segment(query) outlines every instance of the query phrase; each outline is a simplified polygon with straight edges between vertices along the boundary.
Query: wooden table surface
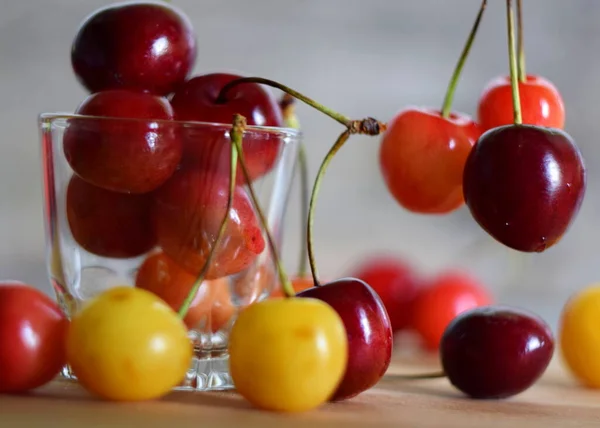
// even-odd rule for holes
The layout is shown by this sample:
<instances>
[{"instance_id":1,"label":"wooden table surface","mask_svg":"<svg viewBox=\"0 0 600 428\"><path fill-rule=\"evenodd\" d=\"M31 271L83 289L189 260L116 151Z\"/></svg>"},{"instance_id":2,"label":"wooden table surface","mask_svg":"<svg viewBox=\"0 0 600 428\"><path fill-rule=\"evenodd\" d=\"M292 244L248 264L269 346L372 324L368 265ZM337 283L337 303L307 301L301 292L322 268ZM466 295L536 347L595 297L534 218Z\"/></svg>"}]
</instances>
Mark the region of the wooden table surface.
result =
<instances>
[{"instance_id":1,"label":"wooden table surface","mask_svg":"<svg viewBox=\"0 0 600 428\"><path fill-rule=\"evenodd\" d=\"M0 428L23 427L29 428L44 427L76 428L125 427L143 428L160 427L178 428L299 427L305 428L372 427L418 428L423 427L467 428L524 427L528 428L569 427L600 427L600 391L587 390L576 385L563 370L558 362L554 362L540 382L521 395L503 401L481 401L464 398L444 379L413 381L395 379L393 374L431 370L431 364L408 362L402 358L395 358L389 372L375 388L347 402L328 404L315 411L291 415L270 413L254 409L233 392L213 392L207 393L175 392L158 401L138 403L107 403L92 398L74 382L56 381L26 396L0 396Z\"/></svg>"}]
</instances>

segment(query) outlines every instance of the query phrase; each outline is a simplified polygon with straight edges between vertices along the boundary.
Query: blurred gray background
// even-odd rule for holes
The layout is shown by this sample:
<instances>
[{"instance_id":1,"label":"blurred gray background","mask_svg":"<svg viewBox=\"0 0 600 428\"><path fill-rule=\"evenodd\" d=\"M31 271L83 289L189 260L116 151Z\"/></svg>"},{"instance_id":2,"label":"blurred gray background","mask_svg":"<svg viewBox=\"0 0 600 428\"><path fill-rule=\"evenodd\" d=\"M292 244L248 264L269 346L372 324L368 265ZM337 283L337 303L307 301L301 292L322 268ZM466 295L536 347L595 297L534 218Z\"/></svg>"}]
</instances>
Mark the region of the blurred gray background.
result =
<instances>
[{"instance_id":1,"label":"blurred gray background","mask_svg":"<svg viewBox=\"0 0 600 428\"><path fill-rule=\"evenodd\" d=\"M600 152L597 140L600 91L600 26L600 0L524 0L528 72L543 74L561 89L567 107L567 129L582 149L588 168L588 193L578 219L561 243L543 254L531 256L514 253L491 240L476 225L465 208L447 217L417 216L403 211L387 193L377 165L378 138L354 137L333 162L322 191L316 219L316 249L322 275L332 277L348 271L362 256L389 250L411 261L427 275L449 267L462 266L482 278L502 302L519 304L543 314L554 326L565 299L575 290L600 279L597 244L600 235L597 220L600 205L598 179ZM253 0L174 0L189 16L195 25L200 49L195 73L226 70L276 79L353 118L372 116L385 121L406 104L441 106L446 85L481 1L477 0ZM36 116L43 111L73 111L86 94L73 77L68 50L81 20L98 7L111 2L98 0L0 0L0 183L0 278L20 279L50 291L46 277L39 148ZM479 93L488 80L507 71L507 58L504 1L491 0L456 96L455 109L474 114ZM308 147L312 175L341 127L317 112L300 105L299 113ZM287 265L294 270L301 238L296 192L289 207L284 253Z\"/></svg>"}]
</instances>

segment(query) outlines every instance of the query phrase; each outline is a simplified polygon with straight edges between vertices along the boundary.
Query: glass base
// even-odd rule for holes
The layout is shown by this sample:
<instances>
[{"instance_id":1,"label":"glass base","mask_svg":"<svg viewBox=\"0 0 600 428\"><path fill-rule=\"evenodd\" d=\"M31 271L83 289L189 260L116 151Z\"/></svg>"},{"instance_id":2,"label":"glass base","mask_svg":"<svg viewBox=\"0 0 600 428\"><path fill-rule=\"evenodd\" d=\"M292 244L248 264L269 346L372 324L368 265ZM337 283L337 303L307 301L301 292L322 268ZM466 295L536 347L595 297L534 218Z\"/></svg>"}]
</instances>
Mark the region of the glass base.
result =
<instances>
[{"instance_id":1,"label":"glass base","mask_svg":"<svg viewBox=\"0 0 600 428\"><path fill-rule=\"evenodd\" d=\"M184 391L219 391L233 389L233 384L229 372L229 357L226 353L216 357L202 358L195 356L183 382L178 386L173 390ZM61 378L76 382L77 378L68 366L65 366L61 372Z\"/></svg>"}]
</instances>

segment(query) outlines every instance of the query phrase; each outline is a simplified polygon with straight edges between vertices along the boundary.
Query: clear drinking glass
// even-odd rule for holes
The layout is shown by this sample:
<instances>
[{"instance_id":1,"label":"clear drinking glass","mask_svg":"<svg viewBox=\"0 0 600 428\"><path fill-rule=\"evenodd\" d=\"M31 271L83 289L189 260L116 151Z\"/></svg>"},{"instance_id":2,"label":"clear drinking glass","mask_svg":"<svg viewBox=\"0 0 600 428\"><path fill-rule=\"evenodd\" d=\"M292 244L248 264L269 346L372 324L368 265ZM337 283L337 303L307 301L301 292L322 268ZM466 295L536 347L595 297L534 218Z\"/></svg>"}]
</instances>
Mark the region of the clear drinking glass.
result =
<instances>
[{"instance_id":1,"label":"clear drinking glass","mask_svg":"<svg viewBox=\"0 0 600 428\"><path fill-rule=\"evenodd\" d=\"M41 130L46 232L49 276L60 305L69 317L85 302L102 291L117 285L137 286L153 291L178 311L200 271L226 212L229 184L231 144L228 125L207 123L107 118L61 114L42 114L38 121ZM195 351L194 359L181 388L199 390L224 389L232 386L228 371L228 335L239 309L269 296L277 282L275 270L266 235L249 194L247 184L238 166L233 209L230 213L227 228L206 276L185 319ZM243 147L253 185L276 245L281 246L282 226L295 167L300 135L292 129L248 126L244 134ZM66 367L63 376L75 378Z\"/></svg>"}]
</instances>

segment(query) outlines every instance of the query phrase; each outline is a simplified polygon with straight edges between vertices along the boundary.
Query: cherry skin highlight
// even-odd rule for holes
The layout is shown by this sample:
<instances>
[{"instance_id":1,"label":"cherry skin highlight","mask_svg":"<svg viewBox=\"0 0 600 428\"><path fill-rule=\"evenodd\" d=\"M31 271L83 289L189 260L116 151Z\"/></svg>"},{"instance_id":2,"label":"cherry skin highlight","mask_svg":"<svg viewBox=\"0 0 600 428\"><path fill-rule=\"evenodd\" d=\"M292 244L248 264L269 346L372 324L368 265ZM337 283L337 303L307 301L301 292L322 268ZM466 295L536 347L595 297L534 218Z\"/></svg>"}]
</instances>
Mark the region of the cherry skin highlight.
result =
<instances>
[{"instance_id":1,"label":"cherry skin highlight","mask_svg":"<svg viewBox=\"0 0 600 428\"><path fill-rule=\"evenodd\" d=\"M210 130L189 128L184 134L184 159L186 163L205 169L229 174L230 144L226 133L229 129L233 115L237 113L246 117L248 126L282 127L283 123L281 111L276 99L263 86L253 83L245 83L234 87L226 93L224 102L217 102L220 91L228 83L242 77L237 75L221 73L214 73L195 77L187 81L173 96L171 102L177 119L183 121L195 121L226 124L226 128ZM265 174L272 169L278 157L282 142L277 134L265 132L248 132L244 137L242 145L245 158L252 180ZM236 176L239 183L246 183L240 167Z\"/></svg>"},{"instance_id":2,"label":"cherry skin highlight","mask_svg":"<svg viewBox=\"0 0 600 428\"><path fill-rule=\"evenodd\" d=\"M70 120L64 136L64 153L69 164L76 174L89 183L108 190L127 193L146 193L154 190L164 183L173 173L177 167L182 155L182 146L176 125L168 121L174 118L171 107L166 99L148 94L121 90L111 90L90 95L77 109L76 114L101 117L99 118L76 118Z\"/></svg>"},{"instance_id":3,"label":"cherry skin highlight","mask_svg":"<svg viewBox=\"0 0 600 428\"><path fill-rule=\"evenodd\" d=\"M118 3L98 10L83 21L73 42L71 50L71 60L73 69L80 83L92 93L112 89L128 89L147 92L158 95L166 95L172 92L185 81L194 64L196 57L196 38L190 21L184 14L174 7L164 3Z\"/></svg>"},{"instance_id":4,"label":"cherry skin highlight","mask_svg":"<svg viewBox=\"0 0 600 428\"><path fill-rule=\"evenodd\" d=\"M538 316L519 309L500 306L488 306L474 309L464 313L455 318L445 331L441 341L440 354L443 369L452 384L470 397L479 399L504 398L523 392L536 382L542 375L550 363L555 347L552 333L548 325Z\"/></svg>"},{"instance_id":5,"label":"cherry skin highlight","mask_svg":"<svg viewBox=\"0 0 600 428\"><path fill-rule=\"evenodd\" d=\"M183 169L176 172L171 179L156 192L153 216L158 242L163 251L177 263L195 275L200 273L216 238L222 221L225 216L229 194L229 179L222 175L193 169ZM251 202L244 188L236 185L233 201L233 205L224 234L205 278L213 279L238 273L248 267L265 248L265 241Z\"/></svg>"},{"instance_id":6,"label":"cherry skin highlight","mask_svg":"<svg viewBox=\"0 0 600 428\"><path fill-rule=\"evenodd\" d=\"M523 124L534 125L545 127L563 129L565 122L565 109L563 100L557 88L548 80L540 76L528 75L525 82L518 82ZM486 131L501 126L512 124L514 119L514 113L512 99L512 93L510 77L502 76L494 79L487 85L480 97L478 105L478 122L482 131Z\"/></svg>"},{"instance_id":7,"label":"cherry skin highlight","mask_svg":"<svg viewBox=\"0 0 600 428\"><path fill-rule=\"evenodd\" d=\"M420 279L411 266L399 258L390 256L383 256L367 260L356 268L351 276L358 278L369 284L380 297L390 317L392 328L395 332L402 330L408 327L412 318L412 314L420 286Z\"/></svg>"},{"instance_id":8,"label":"cherry skin highlight","mask_svg":"<svg viewBox=\"0 0 600 428\"><path fill-rule=\"evenodd\" d=\"M297 294L297 297L319 299L330 305L342 318L348 337L348 362L345 374L337 390L331 400L338 401L353 397L370 388L378 382L385 373L390 363L393 345L393 336L390 319L381 300L375 291L363 281L353 278L345 278L322 285L307 289Z\"/></svg>"},{"instance_id":9,"label":"cherry skin highlight","mask_svg":"<svg viewBox=\"0 0 600 428\"><path fill-rule=\"evenodd\" d=\"M381 141L379 160L383 177L389 191L399 204L409 211L426 214L444 214L455 210L463 205L462 176L465 162L472 147L479 137L479 128L470 117L462 114L453 114L447 119L443 118L439 112L433 109L415 108L408 108L401 111L390 121Z\"/></svg>"},{"instance_id":10,"label":"cherry skin highlight","mask_svg":"<svg viewBox=\"0 0 600 428\"><path fill-rule=\"evenodd\" d=\"M66 213L69 226L73 238L82 248L91 253L99 256L115 258L129 258L141 255L151 250L156 245L156 236L153 229L150 212L152 205L152 198L146 195L125 194L106 190L89 184L74 174L67 187L66 200Z\"/></svg>"},{"instance_id":11,"label":"cherry skin highlight","mask_svg":"<svg viewBox=\"0 0 600 428\"><path fill-rule=\"evenodd\" d=\"M579 150L569 135L560 130L527 125L508 125L485 132L469 156L465 167L463 188L467 206L477 223L499 242L513 249L525 252L541 252L557 243L566 232L578 212L584 197L586 185L586 173L583 160Z\"/></svg>"}]
</instances>

